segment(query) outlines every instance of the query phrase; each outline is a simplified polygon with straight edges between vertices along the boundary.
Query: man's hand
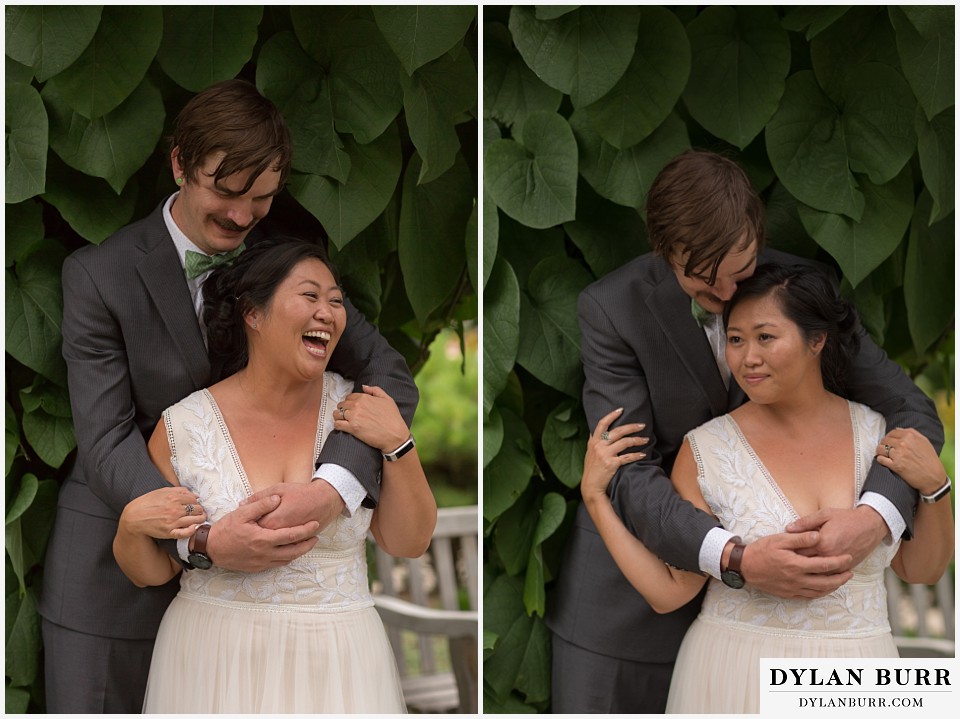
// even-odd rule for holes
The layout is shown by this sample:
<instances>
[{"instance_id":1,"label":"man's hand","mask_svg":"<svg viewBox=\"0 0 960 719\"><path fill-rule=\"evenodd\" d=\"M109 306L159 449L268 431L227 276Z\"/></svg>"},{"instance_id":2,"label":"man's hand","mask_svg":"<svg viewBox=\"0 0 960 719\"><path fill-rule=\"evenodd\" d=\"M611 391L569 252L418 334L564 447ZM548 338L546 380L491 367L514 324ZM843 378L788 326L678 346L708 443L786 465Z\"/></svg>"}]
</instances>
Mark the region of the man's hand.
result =
<instances>
[{"instance_id":1,"label":"man's hand","mask_svg":"<svg viewBox=\"0 0 960 719\"><path fill-rule=\"evenodd\" d=\"M867 505L862 505L856 508L844 509L836 508L819 510L792 523L786 528L789 533L815 531L819 532L819 541L811 547L801 551L804 555L825 557L847 554L853 558L851 568L863 561L889 533L886 523L877 511Z\"/></svg>"},{"instance_id":2,"label":"man's hand","mask_svg":"<svg viewBox=\"0 0 960 719\"><path fill-rule=\"evenodd\" d=\"M258 521L262 516L274 510L282 502L278 495L269 495L256 501L246 503L212 525L208 538L207 546L208 554L215 565L230 570L250 573L284 565L307 552L316 544L319 524L315 521L308 521L303 524L274 530L261 527Z\"/></svg>"},{"instance_id":3,"label":"man's hand","mask_svg":"<svg viewBox=\"0 0 960 719\"><path fill-rule=\"evenodd\" d=\"M801 550L815 546L820 539L818 531L811 531L802 533L769 535L746 546L741 564L741 571L747 584L765 592L783 598L817 598L832 593L851 577L852 558L848 555L807 557L801 554Z\"/></svg>"},{"instance_id":4,"label":"man's hand","mask_svg":"<svg viewBox=\"0 0 960 719\"><path fill-rule=\"evenodd\" d=\"M244 504L255 502L270 496L279 496L281 500L279 506L268 512L264 512L259 522L262 527L275 530L287 527L295 527L311 521L316 521L320 529L324 528L342 512L345 506L342 497L330 484L320 478L306 484L281 483L256 493L246 500Z\"/></svg>"}]
</instances>

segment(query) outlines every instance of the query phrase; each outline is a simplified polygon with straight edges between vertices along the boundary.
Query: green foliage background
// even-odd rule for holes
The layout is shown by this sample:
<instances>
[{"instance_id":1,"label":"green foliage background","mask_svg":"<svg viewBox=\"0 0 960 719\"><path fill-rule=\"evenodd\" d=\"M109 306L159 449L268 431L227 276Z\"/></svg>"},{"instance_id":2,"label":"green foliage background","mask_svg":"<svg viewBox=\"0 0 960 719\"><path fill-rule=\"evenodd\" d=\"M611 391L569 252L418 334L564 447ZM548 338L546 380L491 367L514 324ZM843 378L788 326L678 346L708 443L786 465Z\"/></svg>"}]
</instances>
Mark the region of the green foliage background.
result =
<instances>
[{"instance_id":1,"label":"green foliage background","mask_svg":"<svg viewBox=\"0 0 960 719\"><path fill-rule=\"evenodd\" d=\"M834 263L874 339L931 393L951 396L954 371L954 7L804 7L501 6L484 8L483 136L484 146L483 256L484 711L531 713L548 709L550 696L550 635L542 620L576 504L588 431L582 409L576 297L586 285L647 249L642 214L646 191L662 165L690 146L720 151L739 160L766 202L769 244L795 254Z\"/></svg>"},{"instance_id":2,"label":"green foliage background","mask_svg":"<svg viewBox=\"0 0 960 719\"><path fill-rule=\"evenodd\" d=\"M193 94L217 81L239 76L251 81L282 110L291 128L295 147L293 172L285 192L276 198L270 215L304 236L325 236L352 300L406 357L415 372L423 365L438 331L451 326L460 334L477 319L477 7L416 7L194 6L6 6L6 294L6 711L42 711L42 654L37 607L45 545L53 520L58 488L72 460L75 444L60 345L62 306L60 267L66 254L86 243L98 244L117 229L148 214L172 189L167 141L176 114Z\"/></svg>"}]
</instances>

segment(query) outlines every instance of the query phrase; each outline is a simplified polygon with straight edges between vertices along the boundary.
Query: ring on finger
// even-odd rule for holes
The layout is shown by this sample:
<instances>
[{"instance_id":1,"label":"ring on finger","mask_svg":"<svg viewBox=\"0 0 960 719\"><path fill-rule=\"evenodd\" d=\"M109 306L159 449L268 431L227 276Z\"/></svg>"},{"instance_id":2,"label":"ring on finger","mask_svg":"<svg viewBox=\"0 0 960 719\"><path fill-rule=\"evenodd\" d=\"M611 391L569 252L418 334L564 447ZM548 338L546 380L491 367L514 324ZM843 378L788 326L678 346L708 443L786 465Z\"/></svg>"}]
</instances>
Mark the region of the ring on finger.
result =
<instances>
[{"instance_id":1,"label":"ring on finger","mask_svg":"<svg viewBox=\"0 0 960 719\"><path fill-rule=\"evenodd\" d=\"M342 407L337 408L340 413L341 420L345 420L346 409Z\"/></svg>"},{"instance_id":2,"label":"ring on finger","mask_svg":"<svg viewBox=\"0 0 960 719\"><path fill-rule=\"evenodd\" d=\"M888 444L884 444L883 446L885 453L886 458L890 458L890 452L892 448L892 446Z\"/></svg>"},{"instance_id":3,"label":"ring on finger","mask_svg":"<svg viewBox=\"0 0 960 719\"><path fill-rule=\"evenodd\" d=\"M610 441L610 437L608 432L605 431L601 433L601 439L608 442Z\"/></svg>"},{"instance_id":4,"label":"ring on finger","mask_svg":"<svg viewBox=\"0 0 960 719\"><path fill-rule=\"evenodd\" d=\"M188 516L192 515L194 510L194 505L192 504L187 504L185 505L186 515Z\"/></svg>"}]
</instances>

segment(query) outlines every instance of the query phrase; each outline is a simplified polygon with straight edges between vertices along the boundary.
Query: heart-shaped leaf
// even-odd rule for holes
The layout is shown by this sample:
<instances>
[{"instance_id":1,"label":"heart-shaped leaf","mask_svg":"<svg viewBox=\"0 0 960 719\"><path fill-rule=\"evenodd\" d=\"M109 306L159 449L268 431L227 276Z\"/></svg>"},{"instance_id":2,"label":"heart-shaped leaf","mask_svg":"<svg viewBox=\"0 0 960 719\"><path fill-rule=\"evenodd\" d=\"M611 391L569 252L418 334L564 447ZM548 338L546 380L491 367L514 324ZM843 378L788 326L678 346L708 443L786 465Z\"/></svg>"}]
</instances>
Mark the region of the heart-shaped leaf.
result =
<instances>
[{"instance_id":1,"label":"heart-shaped leaf","mask_svg":"<svg viewBox=\"0 0 960 719\"><path fill-rule=\"evenodd\" d=\"M952 223L942 221L931 226L926 222L931 212L932 199L924 192L917 203L911 225L904 275L904 295L911 338L918 354L923 355L930 347L954 323L954 274L955 238Z\"/></svg>"},{"instance_id":2,"label":"heart-shaped leaf","mask_svg":"<svg viewBox=\"0 0 960 719\"><path fill-rule=\"evenodd\" d=\"M504 437L503 422L500 413L494 406L483 424L483 467L486 467L493 458L499 453ZM8 432L8 458L10 455L10 438Z\"/></svg>"},{"instance_id":3,"label":"heart-shaped leaf","mask_svg":"<svg viewBox=\"0 0 960 719\"><path fill-rule=\"evenodd\" d=\"M502 259L497 259L484 292L483 385L483 408L485 417L490 413L496 399L506 386L508 377L515 363L519 344L520 330L520 292L516 277L509 263Z\"/></svg>"},{"instance_id":4,"label":"heart-shaped leaf","mask_svg":"<svg viewBox=\"0 0 960 719\"><path fill-rule=\"evenodd\" d=\"M6 87L5 119L7 130L7 155L5 181L5 193L6 203L17 203L44 192L48 143L48 118L41 97L31 85L17 83Z\"/></svg>"},{"instance_id":5,"label":"heart-shaped leaf","mask_svg":"<svg viewBox=\"0 0 960 719\"><path fill-rule=\"evenodd\" d=\"M598 278L619 267L640 254L649 251L645 228L642 218L635 209L617 205L599 196L584 180L578 188L578 208L576 221L565 223L564 230L583 255L594 276Z\"/></svg>"},{"instance_id":6,"label":"heart-shaped leaf","mask_svg":"<svg viewBox=\"0 0 960 719\"><path fill-rule=\"evenodd\" d=\"M811 40L841 17L848 11L848 6L794 6L787 10L781 23L785 29L799 32L805 30L805 36L807 40Z\"/></svg>"},{"instance_id":7,"label":"heart-shaped leaf","mask_svg":"<svg viewBox=\"0 0 960 719\"><path fill-rule=\"evenodd\" d=\"M550 412L547 418L541 440L545 456L552 470L564 485L573 488L579 485L582 477L589 433L578 403L571 400L565 400Z\"/></svg>"},{"instance_id":8,"label":"heart-shaped leaf","mask_svg":"<svg viewBox=\"0 0 960 719\"><path fill-rule=\"evenodd\" d=\"M951 4L942 6L900 7L891 6L888 10L891 21L896 31L896 43L904 74L928 119L932 119L943 110L954 105L955 75L954 36L954 19L955 9Z\"/></svg>"},{"instance_id":9,"label":"heart-shaped leaf","mask_svg":"<svg viewBox=\"0 0 960 719\"><path fill-rule=\"evenodd\" d=\"M854 288L889 256L903 239L913 213L912 179L908 167L893 180L883 186L876 186L865 178L861 178L860 186L865 198L865 206L861 221L857 222L843 215L823 212L801 205L798 209L801 220L812 237L837 260L844 275Z\"/></svg>"},{"instance_id":10,"label":"heart-shaped leaf","mask_svg":"<svg viewBox=\"0 0 960 719\"><path fill-rule=\"evenodd\" d=\"M6 267L10 267L26 253L32 245L42 240L44 236L44 228L42 216L43 210L43 204L34 200L5 206L5 237Z\"/></svg>"},{"instance_id":11,"label":"heart-shaped leaf","mask_svg":"<svg viewBox=\"0 0 960 719\"><path fill-rule=\"evenodd\" d=\"M534 7L514 5L510 13L509 28L517 48L528 66L548 85L570 95L574 107L581 107L596 101L612 89L627 69L636 46L640 9L633 6L584 6L554 19L544 20L537 18Z\"/></svg>"},{"instance_id":12,"label":"heart-shaped leaf","mask_svg":"<svg viewBox=\"0 0 960 719\"><path fill-rule=\"evenodd\" d=\"M544 228L559 224L574 218L576 205L577 143L568 123L557 114L539 112L529 116L524 124L522 140L497 140L486 149L484 163L485 186L492 198L505 213L529 227Z\"/></svg>"},{"instance_id":13,"label":"heart-shaped leaf","mask_svg":"<svg viewBox=\"0 0 960 719\"><path fill-rule=\"evenodd\" d=\"M624 75L609 93L585 108L600 136L614 148L623 149L630 147L645 139L670 115L686 84L690 71L690 44L683 26L673 13L663 8L644 6L641 12L637 45L631 61Z\"/></svg>"},{"instance_id":14,"label":"heart-shaped leaf","mask_svg":"<svg viewBox=\"0 0 960 719\"><path fill-rule=\"evenodd\" d=\"M102 6L67 5L53 6L10 5L5 7L6 32L5 53L17 62L32 68L38 81L43 82L67 68L79 57L95 35L100 20Z\"/></svg>"},{"instance_id":15,"label":"heart-shaped leaf","mask_svg":"<svg viewBox=\"0 0 960 719\"><path fill-rule=\"evenodd\" d=\"M535 515L537 520L525 578L524 591L524 604L528 615L544 617L546 609L546 599L545 584L547 580L542 552L542 544L553 535L562 523L566 512L566 504L561 495L553 491L543 496L541 507ZM536 681L533 688L534 696L542 701L549 696L549 684L544 681Z\"/></svg>"},{"instance_id":16,"label":"heart-shaped leaf","mask_svg":"<svg viewBox=\"0 0 960 719\"><path fill-rule=\"evenodd\" d=\"M157 57L159 64L169 77L187 90L198 92L217 82L235 77L250 59L258 37L258 29L263 13L262 6L234 6L194 5L163 6L163 27L176 30L165 32Z\"/></svg>"},{"instance_id":17,"label":"heart-shaped leaf","mask_svg":"<svg viewBox=\"0 0 960 719\"><path fill-rule=\"evenodd\" d=\"M692 64L689 81L683 94L684 102L690 113L702 126L713 134L743 149L759 134L775 111L784 91L784 81L790 67L790 43L787 33L782 29L774 8L757 6L739 7L711 6L700 13L687 27L692 55Z\"/></svg>"},{"instance_id":18,"label":"heart-shaped leaf","mask_svg":"<svg viewBox=\"0 0 960 719\"><path fill-rule=\"evenodd\" d=\"M928 122L923 114L918 111L916 121L918 140L918 152L924 183L932 198L931 214L928 221L931 225L947 217L954 211L955 199L954 157L955 153L955 110L951 106Z\"/></svg>"},{"instance_id":19,"label":"heart-shaped leaf","mask_svg":"<svg viewBox=\"0 0 960 719\"><path fill-rule=\"evenodd\" d=\"M467 5L433 5L411 6L373 6L372 10L377 24L387 43L399 59L407 74L412 75L419 68L446 53L461 41L476 15L476 7Z\"/></svg>"},{"instance_id":20,"label":"heart-shaped leaf","mask_svg":"<svg viewBox=\"0 0 960 719\"><path fill-rule=\"evenodd\" d=\"M526 488L534 472L535 464L532 439L528 429L520 417L510 410L501 407L500 411L504 428L504 441L500 451L484 470L483 493L483 517L491 523L516 502Z\"/></svg>"},{"instance_id":21,"label":"heart-shaped leaf","mask_svg":"<svg viewBox=\"0 0 960 719\"><path fill-rule=\"evenodd\" d=\"M160 6L132 6L112 5L104 8L96 34L79 58L68 68L50 80L60 96L75 110L86 118L95 119L111 111L127 98L141 82L159 47L163 33L163 15Z\"/></svg>"}]
</instances>

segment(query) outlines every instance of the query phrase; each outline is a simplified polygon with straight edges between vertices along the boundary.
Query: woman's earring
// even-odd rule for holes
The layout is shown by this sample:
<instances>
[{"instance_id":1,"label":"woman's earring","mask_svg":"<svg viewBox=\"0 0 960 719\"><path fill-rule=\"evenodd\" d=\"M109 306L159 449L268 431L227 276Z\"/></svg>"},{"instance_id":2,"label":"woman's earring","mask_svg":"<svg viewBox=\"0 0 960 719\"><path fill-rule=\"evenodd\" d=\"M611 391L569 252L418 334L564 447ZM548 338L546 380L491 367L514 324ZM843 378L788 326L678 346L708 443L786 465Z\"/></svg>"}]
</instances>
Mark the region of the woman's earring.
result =
<instances>
[{"instance_id":1,"label":"woman's earring","mask_svg":"<svg viewBox=\"0 0 960 719\"><path fill-rule=\"evenodd\" d=\"M257 323L253 323L252 326L253 329L257 329L258 326Z\"/></svg>"},{"instance_id":2,"label":"woman's earring","mask_svg":"<svg viewBox=\"0 0 960 719\"><path fill-rule=\"evenodd\" d=\"M177 186L182 186L184 183L184 179L183 177L179 177L175 179Z\"/></svg>"}]
</instances>

